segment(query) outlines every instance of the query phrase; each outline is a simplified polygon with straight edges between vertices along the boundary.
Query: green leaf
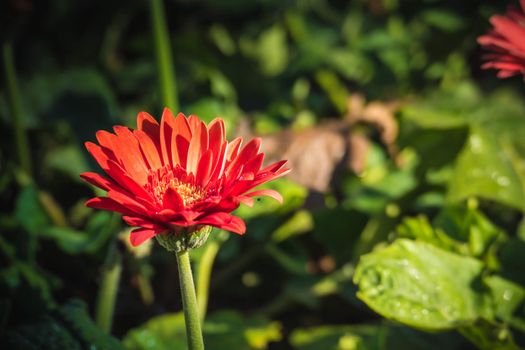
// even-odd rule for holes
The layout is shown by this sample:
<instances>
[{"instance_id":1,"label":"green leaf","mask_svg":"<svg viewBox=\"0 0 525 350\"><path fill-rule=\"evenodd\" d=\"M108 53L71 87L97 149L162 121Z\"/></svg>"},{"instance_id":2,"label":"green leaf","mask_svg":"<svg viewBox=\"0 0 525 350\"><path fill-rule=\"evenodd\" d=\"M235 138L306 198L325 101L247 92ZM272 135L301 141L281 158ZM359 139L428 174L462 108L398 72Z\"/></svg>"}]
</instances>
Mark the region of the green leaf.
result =
<instances>
[{"instance_id":1,"label":"green leaf","mask_svg":"<svg viewBox=\"0 0 525 350\"><path fill-rule=\"evenodd\" d=\"M85 157L85 152L81 151L77 145L70 145L60 147L52 150L45 155L44 162L48 167L62 172L68 175L75 181L79 182L81 181L79 174L89 169L89 167Z\"/></svg>"},{"instance_id":2,"label":"green leaf","mask_svg":"<svg viewBox=\"0 0 525 350\"><path fill-rule=\"evenodd\" d=\"M330 54L326 58L328 62L338 73L342 74L345 78L356 81L361 83L365 83L371 80L374 74L374 69L372 63L364 56L352 50L336 48L338 49L332 49Z\"/></svg>"},{"instance_id":3,"label":"green leaf","mask_svg":"<svg viewBox=\"0 0 525 350\"><path fill-rule=\"evenodd\" d=\"M379 249L362 257L356 269L354 281L359 287L358 297L383 316L417 328L431 330L442 330L451 329L461 324L470 323L483 316L491 316L487 303L487 297L480 289L480 275L484 267L481 261L451 253L424 242L417 242L404 239L399 239L387 247Z\"/></svg>"},{"instance_id":4,"label":"green leaf","mask_svg":"<svg viewBox=\"0 0 525 350\"><path fill-rule=\"evenodd\" d=\"M521 165L522 161L517 155L511 144L502 140L502 135L488 129L474 128L471 133L464 148L459 156L450 181L448 192L448 199L452 202L457 202L466 199L471 196L477 196L496 201L514 208L523 210L525 206L525 168Z\"/></svg>"},{"instance_id":5,"label":"green leaf","mask_svg":"<svg viewBox=\"0 0 525 350\"><path fill-rule=\"evenodd\" d=\"M282 25L276 24L261 33L257 40L252 40L246 37L242 37L240 43L241 50L248 56L257 60L262 72L268 76L275 76L281 74L285 69L288 63L288 47L286 41L286 33Z\"/></svg>"},{"instance_id":6,"label":"green leaf","mask_svg":"<svg viewBox=\"0 0 525 350\"><path fill-rule=\"evenodd\" d=\"M475 110L479 108L483 100L483 96L475 85L469 82L464 82L457 85L451 90L438 90L429 95L425 98L409 104L403 107L402 112L403 118L411 121L423 128L442 129L456 128L467 125L470 117Z\"/></svg>"},{"instance_id":7,"label":"green leaf","mask_svg":"<svg viewBox=\"0 0 525 350\"><path fill-rule=\"evenodd\" d=\"M224 311L213 314L207 318L203 328L204 338L207 349L212 350L234 349L239 350L266 349L269 342L281 340L280 324L276 322L269 322L262 318L256 317L246 318L232 311ZM161 350L186 349L186 341L184 319L182 312L155 317L143 325L130 331L125 336L123 342L128 350Z\"/></svg>"},{"instance_id":8,"label":"green leaf","mask_svg":"<svg viewBox=\"0 0 525 350\"><path fill-rule=\"evenodd\" d=\"M236 52L236 47L235 43L227 29L223 25L219 24L215 24L211 26L209 31L209 35L214 43L224 55L231 56Z\"/></svg>"},{"instance_id":9,"label":"green leaf","mask_svg":"<svg viewBox=\"0 0 525 350\"><path fill-rule=\"evenodd\" d=\"M453 12L441 9L431 9L431 10L422 11L421 15L424 21L437 28L447 32L454 32L460 30L464 25L464 19Z\"/></svg>"},{"instance_id":10,"label":"green leaf","mask_svg":"<svg viewBox=\"0 0 525 350\"><path fill-rule=\"evenodd\" d=\"M41 316L37 321L16 328L8 331L0 341L0 343L5 349L28 350L61 350L65 349L74 350L83 350L78 340L58 321L47 315Z\"/></svg>"},{"instance_id":11,"label":"green leaf","mask_svg":"<svg viewBox=\"0 0 525 350\"><path fill-rule=\"evenodd\" d=\"M299 210L295 214L272 233L272 240L276 242L281 242L290 238L297 235L303 234L311 230L314 225L312 215L309 211L305 210Z\"/></svg>"},{"instance_id":12,"label":"green leaf","mask_svg":"<svg viewBox=\"0 0 525 350\"><path fill-rule=\"evenodd\" d=\"M12 307L12 312L17 314L17 316L21 318L25 317L30 318L40 314L54 306L54 301L51 292L51 284L46 275L41 270L37 269L29 264L21 261L18 261L7 268L0 270L0 296L7 298L11 301Z\"/></svg>"},{"instance_id":13,"label":"green leaf","mask_svg":"<svg viewBox=\"0 0 525 350\"><path fill-rule=\"evenodd\" d=\"M364 228L367 222L367 216L357 211L340 208L336 208L329 210L319 210L313 213L314 226L313 235L316 241L320 242L330 255L335 258L338 263L343 263L349 260L352 256L355 246L354 242L358 240L360 234Z\"/></svg>"},{"instance_id":14,"label":"green leaf","mask_svg":"<svg viewBox=\"0 0 525 350\"><path fill-rule=\"evenodd\" d=\"M524 332L525 332L525 309L524 305L525 299L525 289L521 286L497 275L485 277L484 282L489 286L492 297L495 310L495 314L497 318Z\"/></svg>"},{"instance_id":15,"label":"green leaf","mask_svg":"<svg viewBox=\"0 0 525 350\"><path fill-rule=\"evenodd\" d=\"M262 349L267 349L269 342L278 341L281 339L281 327L279 323L274 321L269 321L261 317L244 317L233 311L223 311L212 314L206 322L204 328L204 337L207 348L211 350L234 349L239 350Z\"/></svg>"},{"instance_id":16,"label":"green leaf","mask_svg":"<svg viewBox=\"0 0 525 350\"><path fill-rule=\"evenodd\" d=\"M525 286L525 276L523 273L523 268L525 265L525 242L520 239L513 238L502 244L498 247L498 260L501 265L500 274L505 278L520 285Z\"/></svg>"},{"instance_id":17,"label":"green leaf","mask_svg":"<svg viewBox=\"0 0 525 350\"><path fill-rule=\"evenodd\" d=\"M4 337L0 340L0 344L6 349L29 350L84 350L88 349L107 350L122 350L124 349L117 339L106 334L95 325L88 315L86 306L83 302L76 300L71 300L63 306L52 312L41 315L35 320L7 331Z\"/></svg>"},{"instance_id":18,"label":"green leaf","mask_svg":"<svg viewBox=\"0 0 525 350\"><path fill-rule=\"evenodd\" d=\"M467 253L467 252L463 243L455 240L444 231L438 228L433 228L425 215L412 218L405 218L401 224L395 229L399 237L413 239L429 243L437 247L453 252Z\"/></svg>"},{"instance_id":19,"label":"green leaf","mask_svg":"<svg viewBox=\"0 0 525 350\"><path fill-rule=\"evenodd\" d=\"M133 329L126 334L123 339L124 346L129 350L171 350L186 349L186 340L184 318L183 313L178 313L159 316L151 319L146 323L137 328Z\"/></svg>"},{"instance_id":20,"label":"green leaf","mask_svg":"<svg viewBox=\"0 0 525 350\"><path fill-rule=\"evenodd\" d=\"M429 334L402 326L388 323L384 323L379 325L345 325L323 326L295 329L290 336L290 343L298 350L342 349L355 350L398 350L402 349L421 350L461 349L462 344L461 338L452 333Z\"/></svg>"},{"instance_id":21,"label":"green leaf","mask_svg":"<svg viewBox=\"0 0 525 350\"><path fill-rule=\"evenodd\" d=\"M70 300L57 310L57 316L82 344L84 348L88 349L107 350L123 350L124 348L117 339L107 334L95 325L93 321L89 316L86 304L79 300Z\"/></svg>"},{"instance_id":22,"label":"green leaf","mask_svg":"<svg viewBox=\"0 0 525 350\"><path fill-rule=\"evenodd\" d=\"M517 346L514 342L512 334L508 328L504 325L495 324L485 320L478 320L474 325L464 326L459 329L460 333L463 335L480 349L483 350L519 350L523 348Z\"/></svg>"},{"instance_id":23,"label":"green leaf","mask_svg":"<svg viewBox=\"0 0 525 350\"><path fill-rule=\"evenodd\" d=\"M403 222L396 230L400 237L404 237L418 240L430 243L443 249L463 255L467 255L480 258L489 251L489 248L498 242L503 242L506 238L506 233L492 224L482 213L477 210L472 208L456 207L447 207L435 218L432 226L426 217L422 216L415 218L406 218Z\"/></svg>"},{"instance_id":24,"label":"green leaf","mask_svg":"<svg viewBox=\"0 0 525 350\"><path fill-rule=\"evenodd\" d=\"M434 225L440 228L444 231L451 237L457 241L468 243L469 254L475 257L480 257L486 253L493 244L500 242L506 239L506 233L502 230L493 224L479 211L473 208L457 207L447 207L435 218Z\"/></svg>"},{"instance_id":25,"label":"green leaf","mask_svg":"<svg viewBox=\"0 0 525 350\"><path fill-rule=\"evenodd\" d=\"M91 216L86 226L86 230L82 231L56 226L46 228L41 232L41 236L46 238L53 239L60 247L63 251L70 254L91 253L97 252L99 248L104 245L109 237L115 233L118 222L116 215L106 212L97 212Z\"/></svg>"},{"instance_id":26,"label":"green leaf","mask_svg":"<svg viewBox=\"0 0 525 350\"><path fill-rule=\"evenodd\" d=\"M50 220L39 200L38 195L38 191L35 186L30 185L23 188L17 198L15 206L15 211L14 215L24 229L31 234L36 234L50 224Z\"/></svg>"},{"instance_id":27,"label":"green leaf","mask_svg":"<svg viewBox=\"0 0 525 350\"><path fill-rule=\"evenodd\" d=\"M318 83L321 87L326 93L330 99L332 103L337 109L339 113L344 114L347 109L347 101L350 93L344 84L334 72L326 69L323 69L316 72L315 77Z\"/></svg>"}]
</instances>

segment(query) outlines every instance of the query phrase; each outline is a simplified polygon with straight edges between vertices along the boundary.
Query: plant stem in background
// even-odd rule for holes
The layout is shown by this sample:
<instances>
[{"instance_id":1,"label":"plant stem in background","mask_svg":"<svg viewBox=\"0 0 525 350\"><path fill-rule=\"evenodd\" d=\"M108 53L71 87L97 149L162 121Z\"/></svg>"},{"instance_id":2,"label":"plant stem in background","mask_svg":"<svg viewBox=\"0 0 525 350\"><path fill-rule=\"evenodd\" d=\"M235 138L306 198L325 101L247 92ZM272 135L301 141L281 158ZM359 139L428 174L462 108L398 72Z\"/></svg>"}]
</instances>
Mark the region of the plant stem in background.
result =
<instances>
[{"instance_id":1,"label":"plant stem in background","mask_svg":"<svg viewBox=\"0 0 525 350\"><path fill-rule=\"evenodd\" d=\"M160 90L164 107L168 107L175 112L179 111L176 81L173 61L171 51L171 47L169 39L169 34L166 19L164 6L162 0L150 0L151 24L153 28L153 34L154 38L156 59L157 63L158 77L160 85Z\"/></svg>"},{"instance_id":2,"label":"plant stem in background","mask_svg":"<svg viewBox=\"0 0 525 350\"><path fill-rule=\"evenodd\" d=\"M199 262L197 270L197 287L196 285L200 320L204 322L207 308L209 292L209 286L213 264L222 242L215 239L216 240L211 240L205 245L203 254Z\"/></svg>"},{"instance_id":3,"label":"plant stem in background","mask_svg":"<svg viewBox=\"0 0 525 350\"><path fill-rule=\"evenodd\" d=\"M25 133L23 119L22 102L19 90L18 85L14 62L12 47L10 43L4 43L2 48L5 84L13 125L17 151L20 165L22 169L27 175L31 176L32 171L31 166L31 160L27 138Z\"/></svg>"},{"instance_id":4,"label":"plant stem in background","mask_svg":"<svg viewBox=\"0 0 525 350\"><path fill-rule=\"evenodd\" d=\"M122 268L122 256L118 249L116 240L117 240L116 236L112 243L110 244L102 274L102 280L98 295L95 316L96 324L103 330L108 333L111 331L116 298L121 274Z\"/></svg>"},{"instance_id":5,"label":"plant stem in background","mask_svg":"<svg viewBox=\"0 0 525 350\"><path fill-rule=\"evenodd\" d=\"M204 346L199 316L199 309L198 309L191 267L189 252L188 250L177 253L177 259L179 274L181 293L182 297L188 347L189 350L203 350Z\"/></svg>"},{"instance_id":6,"label":"plant stem in background","mask_svg":"<svg viewBox=\"0 0 525 350\"><path fill-rule=\"evenodd\" d=\"M141 296L142 300L144 304L149 305L153 303L154 299L154 295L153 290L150 279L149 278L144 270L144 268L140 268L142 269L138 272L137 279L139 292Z\"/></svg>"}]
</instances>

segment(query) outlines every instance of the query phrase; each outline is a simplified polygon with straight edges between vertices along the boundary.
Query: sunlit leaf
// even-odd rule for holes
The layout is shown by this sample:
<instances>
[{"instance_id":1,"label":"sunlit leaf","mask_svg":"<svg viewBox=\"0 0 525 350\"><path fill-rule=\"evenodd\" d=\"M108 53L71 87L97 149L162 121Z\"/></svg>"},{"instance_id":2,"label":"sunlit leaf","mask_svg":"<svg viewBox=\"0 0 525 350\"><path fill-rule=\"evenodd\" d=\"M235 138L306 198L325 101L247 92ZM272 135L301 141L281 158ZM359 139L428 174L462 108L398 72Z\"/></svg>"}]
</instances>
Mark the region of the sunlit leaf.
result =
<instances>
[{"instance_id":1,"label":"sunlit leaf","mask_svg":"<svg viewBox=\"0 0 525 350\"><path fill-rule=\"evenodd\" d=\"M448 195L449 200L455 202L463 200L471 196L477 196L496 201L518 209L523 209L525 201L525 169L521 166L522 161L510 144L501 139L501 135L494 134L493 130L485 130L478 128L471 132L464 149L460 154L449 184Z\"/></svg>"},{"instance_id":2,"label":"sunlit leaf","mask_svg":"<svg viewBox=\"0 0 525 350\"><path fill-rule=\"evenodd\" d=\"M451 329L461 324L473 322L480 317L491 316L487 295L480 290L480 276L484 266L479 260L451 253L423 242L417 242L404 239L399 239L385 248L380 248L373 252L362 257L356 269L354 282L359 285L358 297L383 316L420 329L437 330Z\"/></svg>"}]
</instances>

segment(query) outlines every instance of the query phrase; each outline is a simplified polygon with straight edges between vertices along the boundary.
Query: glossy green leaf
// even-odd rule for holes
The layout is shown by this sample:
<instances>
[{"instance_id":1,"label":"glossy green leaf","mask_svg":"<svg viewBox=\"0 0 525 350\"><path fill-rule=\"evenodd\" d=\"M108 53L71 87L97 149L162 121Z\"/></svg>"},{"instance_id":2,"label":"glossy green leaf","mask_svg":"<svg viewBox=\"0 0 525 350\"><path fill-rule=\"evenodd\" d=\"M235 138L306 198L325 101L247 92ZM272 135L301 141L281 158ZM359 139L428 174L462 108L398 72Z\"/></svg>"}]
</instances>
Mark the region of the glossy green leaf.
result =
<instances>
[{"instance_id":1,"label":"glossy green leaf","mask_svg":"<svg viewBox=\"0 0 525 350\"><path fill-rule=\"evenodd\" d=\"M492 297L495 310L495 314L497 318L518 329L524 332L525 330L525 289L521 286L498 275L494 275L484 278L484 282L489 286Z\"/></svg>"},{"instance_id":2,"label":"glossy green leaf","mask_svg":"<svg viewBox=\"0 0 525 350\"><path fill-rule=\"evenodd\" d=\"M412 218L405 218L401 224L395 229L399 237L413 239L420 241L427 242L442 249L454 252L467 253L468 251L464 243L453 239L446 232L439 228L433 228L428 220L424 215Z\"/></svg>"},{"instance_id":3,"label":"glossy green leaf","mask_svg":"<svg viewBox=\"0 0 525 350\"><path fill-rule=\"evenodd\" d=\"M379 249L362 257L354 275L354 281L359 287L358 297L370 307L383 316L417 328L432 330L440 330L451 329L459 325L472 322L481 317L491 317L491 311L488 305L488 297L480 288L480 276L484 267L481 261L451 253L426 243L403 239L399 239L387 247Z\"/></svg>"},{"instance_id":4,"label":"glossy green leaf","mask_svg":"<svg viewBox=\"0 0 525 350\"><path fill-rule=\"evenodd\" d=\"M459 332L473 343L478 349L485 350L518 350L523 349L514 342L513 336L509 329L504 325L500 325L489 322L485 320L478 320L475 324L462 327L459 328Z\"/></svg>"},{"instance_id":5,"label":"glossy green leaf","mask_svg":"<svg viewBox=\"0 0 525 350\"><path fill-rule=\"evenodd\" d=\"M497 243L506 240L506 233L494 225L478 210L472 208L456 207L447 207L435 218L432 226L426 217L422 216L415 218L406 218L396 230L400 237L404 237L418 240L430 243L443 249L465 255L476 257L480 257L487 253L490 247Z\"/></svg>"},{"instance_id":6,"label":"glossy green leaf","mask_svg":"<svg viewBox=\"0 0 525 350\"><path fill-rule=\"evenodd\" d=\"M466 199L471 196L477 196L496 201L517 209L523 209L525 204L525 170L521 165L522 161L511 144L501 139L501 135L496 134L491 130L476 128L471 133L464 148L459 156L451 178L448 190L448 199L453 202L457 202Z\"/></svg>"},{"instance_id":7,"label":"glossy green leaf","mask_svg":"<svg viewBox=\"0 0 525 350\"><path fill-rule=\"evenodd\" d=\"M497 227L481 212L473 208L458 206L460 207L446 207L434 220L434 225L447 233L447 235L459 242L464 242L468 244L468 250L469 254L476 257L480 257L484 254L488 252L489 248L495 244L504 241L507 237L506 233L501 229Z\"/></svg>"}]
</instances>

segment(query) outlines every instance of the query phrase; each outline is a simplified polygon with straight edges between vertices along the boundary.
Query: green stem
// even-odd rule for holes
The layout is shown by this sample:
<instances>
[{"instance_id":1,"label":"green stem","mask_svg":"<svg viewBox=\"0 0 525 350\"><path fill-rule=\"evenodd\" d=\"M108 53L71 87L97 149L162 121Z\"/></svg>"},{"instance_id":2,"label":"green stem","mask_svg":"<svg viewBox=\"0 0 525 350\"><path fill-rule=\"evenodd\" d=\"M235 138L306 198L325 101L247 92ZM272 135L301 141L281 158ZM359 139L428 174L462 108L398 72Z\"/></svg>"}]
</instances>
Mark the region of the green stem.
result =
<instances>
[{"instance_id":1,"label":"green stem","mask_svg":"<svg viewBox=\"0 0 525 350\"><path fill-rule=\"evenodd\" d=\"M181 291L184 313L188 346L188 350L203 350L204 346L200 322L196 296L191 267L190 259L188 251L184 251L177 253L177 258Z\"/></svg>"},{"instance_id":2,"label":"green stem","mask_svg":"<svg viewBox=\"0 0 525 350\"><path fill-rule=\"evenodd\" d=\"M117 293L122 269L122 256L117 247L116 240L110 244L103 270L102 282L99 291L96 308L95 315L96 324L103 330L109 334L111 330Z\"/></svg>"},{"instance_id":3,"label":"green stem","mask_svg":"<svg viewBox=\"0 0 525 350\"><path fill-rule=\"evenodd\" d=\"M209 292L209 287L212 269L215 258L219 250L221 242L214 240L208 242L205 247L205 250L199 262L197 270L197 283L196 287L197 291L197 296L199 311L199 316L202 323L205 318L207 308Z\"/></svg>"},{"instance_id":4,"label":"green stem","mask_svg":"<svg viewBox=\"0 0 525 350\"><path fill-rule=\"evenodd\" d=\"M19 90L14 61L12 47L10 43L4 43L2 49L3 57L4 75L9 104L16 142L16 147L20 165L23 171L30 176L32 171L31 166L29 147L26 135L24 128L22 102Z\"/></svg>"},{"instance_id":5,"label":"green stem","mask_svg":"<svg viewBox=\"0 0 525 350\"><path fill-rule=\"evenodd\" d=\"M153 303L154 299L154 295L152 286L150 281L148 277L145 272L141 271L139 271L137 277L139 292L141 296L143 303L147 305L151 305Z\"/></svg>"},{"instance_id":6,"label":"green stem","mask_svg":"<svg viewBox=\"0 0 525 350\"><path fill-rule=\"evenodd\" d=\"M151 20L153 28L153 32L158 73L158 77L160 85L160 89L162 100L165 106L175 112L179 111L175 73L171 51L171 47L169 39L169 34L167 25L163 0L149 0L150 6Z\"/></svg>"}]
</instances>

